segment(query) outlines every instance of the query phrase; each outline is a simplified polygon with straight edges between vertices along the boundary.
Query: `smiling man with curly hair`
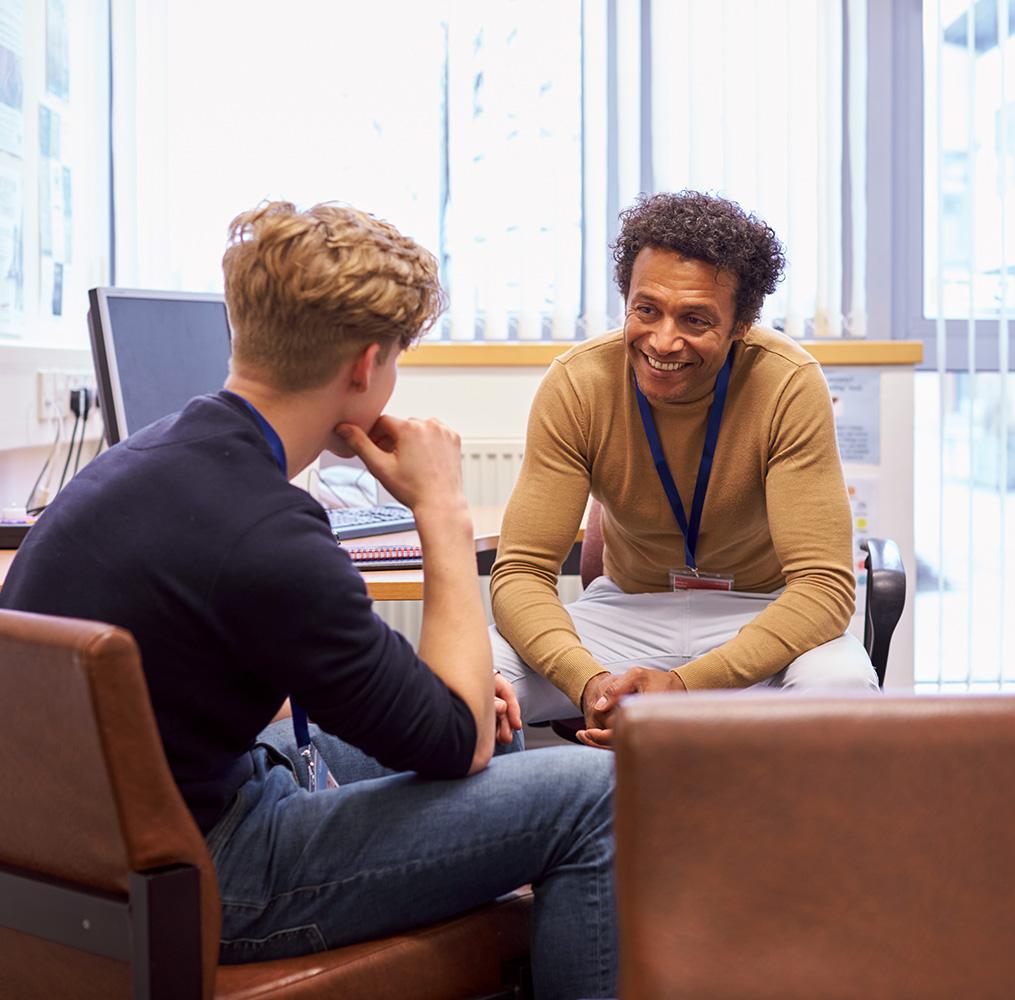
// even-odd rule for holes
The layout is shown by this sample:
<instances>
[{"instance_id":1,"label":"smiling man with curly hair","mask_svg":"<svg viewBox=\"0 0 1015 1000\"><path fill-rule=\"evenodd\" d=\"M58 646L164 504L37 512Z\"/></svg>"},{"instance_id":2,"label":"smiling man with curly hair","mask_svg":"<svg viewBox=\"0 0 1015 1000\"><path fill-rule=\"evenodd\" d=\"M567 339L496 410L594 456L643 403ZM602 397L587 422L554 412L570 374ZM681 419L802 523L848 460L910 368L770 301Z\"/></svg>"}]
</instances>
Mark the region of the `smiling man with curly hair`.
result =
<instances>
[{"instance_id":1,"label":"smiling man with curly hair","mask_svg":"<svg viewBox=\"0 0 1015 1000\"><path fill-rule=\"evenodd\" d=\"M528 722L583 714L579 738L592 745L610 745L612 712L623 693L752 686L878 690L874 671L861 644L845 632L856 604L851 552L851 517L836 441L829 394L819 366L802 347L776 331L756 325L765 296L775 290L786 261L775 231L731 201L695 191L644 196L621 216L621 230L613 248L617 283L625 301L625 326L572 349L552 363L533 404L522 472L508 506L492 580L495 664L512 682ZM566 609L557 596L556 579L590 495L601 505L605 573Z\"/></svg>"}]
</instances>

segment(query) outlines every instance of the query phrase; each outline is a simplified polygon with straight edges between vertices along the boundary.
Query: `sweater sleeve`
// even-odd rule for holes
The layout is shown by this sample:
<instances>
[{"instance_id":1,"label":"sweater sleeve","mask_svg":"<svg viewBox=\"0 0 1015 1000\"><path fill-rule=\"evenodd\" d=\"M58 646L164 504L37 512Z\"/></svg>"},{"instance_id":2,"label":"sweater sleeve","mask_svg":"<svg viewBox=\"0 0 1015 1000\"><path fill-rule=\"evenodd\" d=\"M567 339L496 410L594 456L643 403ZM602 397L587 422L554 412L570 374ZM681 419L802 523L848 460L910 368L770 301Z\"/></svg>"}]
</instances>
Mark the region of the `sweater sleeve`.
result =
<instances>
[{"instance_id":1,"label":"sweater sleeve","mask_svg":"<svg viewBox=\"0 0 1015 1000\"><path fill-rule=\"evenodd\" d=\"M557 582L562 564L573 545L589 493L589 470L586 439L587 416L562 364L552 363L537 393L530 413L523 466L503 518L498 555L491 574L492 609L498 630L528 665L551 681L578 705L587 680L604 670L582 645L571 619L558 597Z\"/></svg>"},{"instance_id":2,"label":"sweater sleeve","mask_svg":"<svg viewBox=\"0 0 1015 1000\"><path fill-rule=\"evenodd\" d=\"M476 728L470 709L418 658L409 643L375 614L364 582L346 553L336 546L322 517L307 507L268 516L252 528L229 555L212 596L226 636L233 636L233 655L283 695L290 694L321 728L356 746L386 766L434 777L456 777L466 775L475 750Z\"/></svg>"},{"instance_id":3,"label":"sweater sleeve","mask_svg":"<svg viewBox=\"0 0 1015 1000\"><path fill-rule=\"evenodd\" d=\"M817 364L801 365L789 379L778 402L770 432L765 491L769 530L787 584L782 594L730 640L676 670L687 688L745 687L773 675L803 653L844 633L855 608L855 579L852 569L852 518L836 442L830 395Z\"/></svg>"}]
</instances>

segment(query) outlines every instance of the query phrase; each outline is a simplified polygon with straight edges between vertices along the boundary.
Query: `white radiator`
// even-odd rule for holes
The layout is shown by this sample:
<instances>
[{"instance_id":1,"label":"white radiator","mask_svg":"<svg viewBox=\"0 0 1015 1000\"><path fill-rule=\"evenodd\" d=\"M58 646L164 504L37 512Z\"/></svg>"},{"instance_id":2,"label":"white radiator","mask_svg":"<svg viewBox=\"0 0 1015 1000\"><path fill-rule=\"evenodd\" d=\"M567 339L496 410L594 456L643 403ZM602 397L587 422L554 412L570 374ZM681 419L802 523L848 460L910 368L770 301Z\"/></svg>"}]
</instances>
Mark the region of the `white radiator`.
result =
<instances>
[{"instance_id":1,"label":"white radiator","mask_svg":"<svg viewBox=\"0 0 1015 1000\"><path fill-rule=\"evenodd\" d=\"M469 439L462 442L463 460L463 481L466 498L472 506L506 505L520 470L523 454L523 441L510 439ZM375 602L375 610L389 625L399 631L415 646L418 642L422 609L421 602ZM559 591L564 602L575 600L582 589L578 577L565 577L560 580ZM480 578L489 622L491 622L488 578Z\"/></svg>"},{"instance_id":2,"label":"white radiator","mask_svg":"<svg viewBox=\"0 0 1015 1000\"><path fill-rule=\"evenodd\" d=\"M474 439L462 441L463 463L463 483L467 501L474 506L506 505L521 467L523 455L523 442L519 440L503 439Z\"/></svg>"}]
</instances>

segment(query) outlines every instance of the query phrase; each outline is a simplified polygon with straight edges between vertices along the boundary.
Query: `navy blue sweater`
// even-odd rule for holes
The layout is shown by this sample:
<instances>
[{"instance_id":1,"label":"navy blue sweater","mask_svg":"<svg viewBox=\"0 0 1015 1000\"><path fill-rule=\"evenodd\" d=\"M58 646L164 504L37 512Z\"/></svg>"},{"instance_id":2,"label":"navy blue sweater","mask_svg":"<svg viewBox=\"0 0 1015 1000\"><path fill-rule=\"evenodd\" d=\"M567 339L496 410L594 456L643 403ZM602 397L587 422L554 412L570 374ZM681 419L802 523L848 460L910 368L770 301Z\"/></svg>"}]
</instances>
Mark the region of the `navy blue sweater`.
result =
<instances>
[{"instance_id":1,"label":"navy blue sweater","mask_svg":"<svg viewBox=\"0 0 1015 1000\"><path fill-rule=\"evenodd\" d=\"M322 728L355 745L389 767L433 777L458 777L468 772L476 741L475 723L466 705L417 657L408 642L374 615L361 575L332 538L324 511L310 496L286 482L255 419L240 400L223 393L193 399L183 411L145 428L89 464L56 498L27 536L0 591L0 607L103 621L129 629L139 644L149 692L172 773L201 830L208 832L251 771L249 751L258 732L270 721L290 693Z\"/></svg>"}]
</instances>

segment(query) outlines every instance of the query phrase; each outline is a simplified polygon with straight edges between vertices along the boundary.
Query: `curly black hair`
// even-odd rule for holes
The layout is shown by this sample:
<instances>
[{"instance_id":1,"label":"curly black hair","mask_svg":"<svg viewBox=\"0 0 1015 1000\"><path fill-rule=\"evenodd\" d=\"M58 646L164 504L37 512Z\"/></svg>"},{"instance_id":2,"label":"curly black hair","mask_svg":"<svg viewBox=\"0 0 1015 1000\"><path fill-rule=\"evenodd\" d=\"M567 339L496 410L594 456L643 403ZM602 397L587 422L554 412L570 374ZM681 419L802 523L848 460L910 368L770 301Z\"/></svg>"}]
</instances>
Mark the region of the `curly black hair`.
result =
<instances>
[{"instance_id":1,"label":"curly black hair","mask_svg":"<svg viewBox=\"0 0 1015 1000\"><path fill-rule=\"evenodd\" d=\"M615 277L621 294L627 299L634 262L641 249L651 247L672 251L688 259L699 260L731 272L737 279L735 324L753 324L759 316L765 296L773 292L783 273L785 262L783 248L773 229L732 201L693 190L640 196L636 203L620 215L621 227L617 240L611 247L615 264Z\"/></svg>"}]
</instances>

